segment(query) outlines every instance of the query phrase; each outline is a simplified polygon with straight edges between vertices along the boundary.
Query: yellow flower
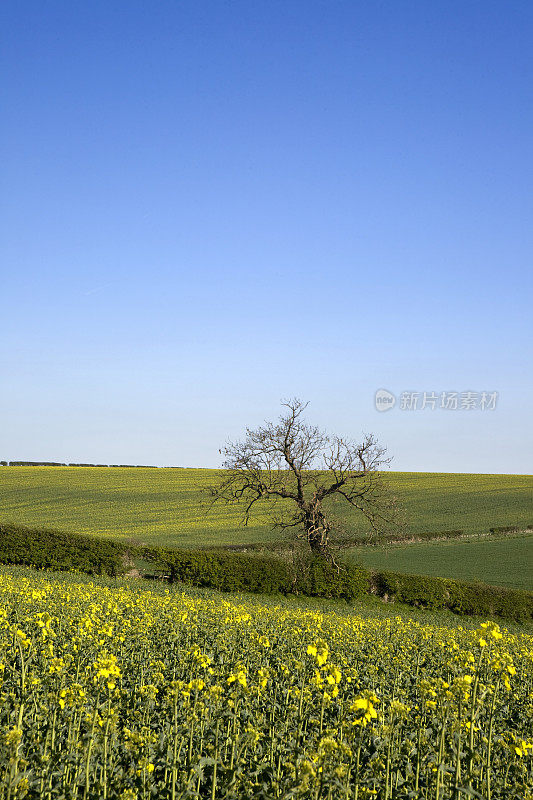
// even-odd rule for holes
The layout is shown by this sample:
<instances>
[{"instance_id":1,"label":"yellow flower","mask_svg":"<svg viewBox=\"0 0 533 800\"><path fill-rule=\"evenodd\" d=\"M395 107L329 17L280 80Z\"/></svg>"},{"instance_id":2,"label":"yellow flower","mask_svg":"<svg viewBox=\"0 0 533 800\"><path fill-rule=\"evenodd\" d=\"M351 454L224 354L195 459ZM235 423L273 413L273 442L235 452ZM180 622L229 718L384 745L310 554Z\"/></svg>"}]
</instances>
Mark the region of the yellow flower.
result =
<instances>
[{"instance_id":1,"label":"yellow flower","mask_svg":"<svg viewBox=\"0 0 533 800\"><path fill-rule=\"evenodd\" d=\"M354 723L356 725L360 724L360 725L364 726L373 719L377 718L377 713L372 702L377 702L377 698L372 694L369 696L361 696L356 699L350 707L351 711L355 712L356 716Z\"/></svg>"},{"instance_id":2,"label":"yellow flower","mask_svg":"<svg viewBox=\"0 0 533 800\"><path fill-rule=\"evenodd\" d=\"M106 682L108 689L112 690L115 688L116 684L114 679L121 677L121 672L116 662L116 657L112 654L102 653L93 666L96 671L95 680L96 681L100 678Z\"/></svg>"},{"instance_id":3,"label":"yellow flower","mask_svg":"<svg viewBox=\"0 0 533 800\"><path fill-rule=\"evenodd\" d=\"M265 688L267 684L269 675L268 670L264 668L260 668L258 671L259 685L263 688Z\"/></svg>"},{"instance_id":4,"label":"yellow flower","mask_svg":"<svg viewBox=\"0 0 533 800\"><path fill-rule=\"evenodd\" d=\"M407 717L412 708L396 700L391 701L391 711L393 715L400 717Z\"/></svg>"},{"instance_id":5,"label":"yellow flower","mask_svg":"<svg viewBox=\"0 0 533 800\"><path fill-rule=\"evenodd\" d=\"M5 741L8 747L17 748L21 741L22 737L22 729L16 726L7 731L5 735Z\"/></svg>"},{"instance_id":6,"label":"yellow flower","mask_svg":"<svg viewBox=\"0 0 533 800\"><path fill-rule=\"evenodd\" d=\"M307 649L307 654L315 658L318 666L322 666L326 663L329 653L329 649L327 643L322 640L318 640L317 645L309 645Z\"/></svg>"},{"instance_id":7,"label":"yellow flower","mask_svg":"<svg viewBox=\"0 0 533 800\"><path fill-rule=\"evenodd\" d=\"M247 684L246 672L241 669L233 673L228 677L227 682L230 685L236 682L245 688L246 688Z\"/></svg>"}]
</instances>

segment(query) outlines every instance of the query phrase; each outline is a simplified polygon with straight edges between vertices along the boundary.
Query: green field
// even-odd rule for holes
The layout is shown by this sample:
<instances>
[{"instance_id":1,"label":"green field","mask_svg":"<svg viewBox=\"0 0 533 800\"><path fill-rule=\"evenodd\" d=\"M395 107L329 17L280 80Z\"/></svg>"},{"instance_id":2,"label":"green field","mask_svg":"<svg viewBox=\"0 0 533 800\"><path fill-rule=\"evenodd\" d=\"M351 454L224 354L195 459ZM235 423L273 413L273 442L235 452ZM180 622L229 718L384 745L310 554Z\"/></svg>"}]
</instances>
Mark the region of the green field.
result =
<instances>
[{"instance_id":1,"label":"green field","mask_svg":"<svg viewBox=\"0 0 533 800\"><path fill-rule=\"evenodd\" d=\"M187 547L271 541L279 537L279 533L271 530L265 517L257 519L246 528L240 526L241 513L238 509L220 505L209 511L206 487L217 482L217 470L191 469L93 468L73 467L0 467L0 520L76 532L123 538L135 542ZM506 525L526 527L533 522L533 477L522 475L486 475L419 473L389 473L386 479L406 510L408 532L412 533L456 529L471 533L487 532L490 527ZM365 520L356 516L344 516L344 507L338 506L337 513L347 533L363 533L369 530Z\"/></svg>"},{"instance_id":2,"label":"green field","mask_svg":"<svg viewBox=\"0 0 533 800\"><path fill-rule=\"evenodd\" d=\"M382 547L357 547L350 551L351 558L375 569L442 577L451 577L458 580L473 581L478 580L486 583L531 591L533 587L533 534L510 534L503 537L453 541L439 541Z\"/></svg>"}]
</instances>

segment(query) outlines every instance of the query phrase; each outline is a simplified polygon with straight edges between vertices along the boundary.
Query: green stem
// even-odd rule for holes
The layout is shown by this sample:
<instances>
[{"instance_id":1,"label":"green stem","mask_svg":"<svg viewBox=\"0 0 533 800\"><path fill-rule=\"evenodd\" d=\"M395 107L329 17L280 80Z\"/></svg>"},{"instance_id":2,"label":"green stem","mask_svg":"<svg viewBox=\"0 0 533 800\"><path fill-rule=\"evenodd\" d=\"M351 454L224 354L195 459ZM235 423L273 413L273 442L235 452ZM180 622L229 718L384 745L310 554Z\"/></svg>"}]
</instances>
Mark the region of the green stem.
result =
<instances>
[{"instance_id":1,"label":"green stem","mask_svg":"<svg viewBox=\"0 0 533 800\"><path fill-rule=\"evenodd\" d=\"M90 764L94 738L94 733L96 725L96 721L98 714L98 705L100 696L98 693L97 697L92 721L91 732L88 744L85 766L85 777L84 800L88 797L90 785Z\"/></svg>"},{"instance_id":2,"label":"green stem","mask_svg":"<svg viewBox=\"0 0 533 800\"><path fill-rule=\"evenodd\" d=\"M492 741L492 736L494 715L497 693L500 681L500 677L498 677L493 696L491 706L489 719L488 742L487 749L486 772L486 780L487 800L491 800L492 796L491 781L491 763Z\"/></svg>"},{"instance_id":3,"label":"green stem","mask_svg":"<svg viewBox=\"0 0 533 800\"><path fill-rule=\"evenodd\" d=\"M216 723L215 738L215 746L214 761L212 782L211 793L211 800L215 800L217 783L217 770L218 762L219 730L219 722L218 718Z\"/></svg>"},{"instance_id":4,"label":"green stem","mask_svg":"<svg viewBox=\"0 0 533 800\"><path fill-rule=\"evenodd\" d=\"M459 784L461 773L461 733L462 711L462 701L459 702L458 725L456 760L455 778L454 787L454 796L455 800L459 800L461 793L459 789Z\"/></svg>"}]
</instances>

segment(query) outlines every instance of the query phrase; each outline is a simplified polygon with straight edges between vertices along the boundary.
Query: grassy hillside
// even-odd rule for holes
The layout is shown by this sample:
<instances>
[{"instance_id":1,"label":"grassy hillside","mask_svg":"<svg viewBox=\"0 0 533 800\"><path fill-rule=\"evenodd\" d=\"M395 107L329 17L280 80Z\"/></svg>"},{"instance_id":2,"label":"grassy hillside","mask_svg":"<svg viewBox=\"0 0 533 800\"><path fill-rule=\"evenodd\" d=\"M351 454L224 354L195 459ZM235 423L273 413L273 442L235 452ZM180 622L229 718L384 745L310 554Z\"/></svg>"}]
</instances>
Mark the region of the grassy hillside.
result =
<instances>
[{"instance_id":1,"label":"grassy hillside","mask_svg":"<svg viewBox=\"0 0 533 800\"><path fill-rule=\"evenodd\" d=\"M495 538L452 541L440 541L382 547L357 547L349 552L352 559L375 569L444 577L452 577L457 580L473 581L478 580L486 583L531 591L533 587L533 534L514 534Z\"/></svg>"},{"instance_id":2,"label":"grassy hillside","mask_svg":"<svg viewBox=\"0 0 533 800\"><path fill-rule=\"evenodd\" d=\"M238 526L241 516L237 509L218 505L208 513L206 487L217 481L217 471L197 469L87 468L79 467L0 467L0 520L76 532L116 537L147 544L193 546L255 542L275 539L280 535L268 527L266 518L258 518L246 528ZM409 531L413 533L461 528L468 533L482 532L499 525L526 526L533 521L533 476L417 473L390 473L388 479L391 488L406 508ZM364 532L368 527L363 519L346 516L340 505L336 511L348 532Z\"/></svg>"}]
</instances>

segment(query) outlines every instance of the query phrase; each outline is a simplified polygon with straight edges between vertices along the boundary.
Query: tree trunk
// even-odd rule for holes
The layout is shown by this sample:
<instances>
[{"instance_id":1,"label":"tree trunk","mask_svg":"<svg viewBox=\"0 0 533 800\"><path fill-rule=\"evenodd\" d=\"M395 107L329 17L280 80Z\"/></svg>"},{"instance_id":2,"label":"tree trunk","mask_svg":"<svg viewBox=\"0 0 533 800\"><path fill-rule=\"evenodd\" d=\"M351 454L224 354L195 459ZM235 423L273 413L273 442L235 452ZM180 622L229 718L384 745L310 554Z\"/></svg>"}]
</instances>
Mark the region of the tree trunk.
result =
<instances>
[{"instance_id":1,"label":"tree trunk","mask_svg":"<svg viewBox=\"0 0 533 800\"><path fill-rule=\"evenodd\" d=\"M313 554L324 557L328 556L329 548L329 534L330 528L322 512L315 507L305 511L304 523L304 527L309 545Z\"/></svg>"}]
</instances>

